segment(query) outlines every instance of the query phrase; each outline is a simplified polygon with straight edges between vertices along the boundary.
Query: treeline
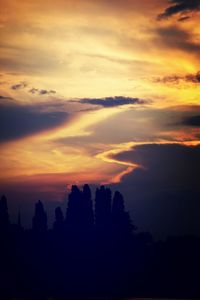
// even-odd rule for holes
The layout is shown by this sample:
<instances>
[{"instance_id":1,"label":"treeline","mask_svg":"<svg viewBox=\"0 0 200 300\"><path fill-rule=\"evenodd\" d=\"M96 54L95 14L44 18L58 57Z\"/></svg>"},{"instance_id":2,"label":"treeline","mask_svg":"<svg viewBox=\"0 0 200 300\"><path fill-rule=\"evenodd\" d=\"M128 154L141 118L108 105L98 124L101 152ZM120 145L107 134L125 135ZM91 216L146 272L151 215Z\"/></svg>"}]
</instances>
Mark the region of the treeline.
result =
<instances>
[{"instance_id":1,"label":"treeline","mask_svg":"<svg viewBox=\"0 0 200 300\"><path fill-rule=\"evenodd\" d=\"M36 202L31 229L26 230L22 227L20 215L17 224L11 224L8 210L6 196L1 196L0 205L0 299L24 298L28 297L32 299L46 299L51 296L57 299L109 297L182 297L187 298L200 296L200 289L198 273L200 269L200 238L190 236L171 238L164 242L154 242L150 233L138 233L130 218L129 214L125 209L124 199L120 192L115 192L113 197L110 189L102 186L96 190L95 201L92 200L90 187L86 184L81 191L77 186L73 185L68 197L67 209L64 214L60 207L55 208L55 220L51 229L47 229L47 214L41 201Z\"/></svg>"},{"instance_id":2,"label":"treeline","mask_svg":"<svg viewBox=\"0 0 200 300\"><path fill-rule=\"evenodd\" d=\"M53 230L58 234L64 231L75 234L75 235L80 234L83 236L88 234L94 231L99 234L105 237L106 235L113 234L118 238L132 237L132 231L136 228L132 224L129 213L125 211L124 200L122 195L120 192L116 191L113 197L110 189L103 186L96 189L95 206L93 202L90 187L86 183L81 191L76 185L73 185L69 194L67 208L65 217L62 210L59 206L55 210L55 220L53 226ZM11 224L8 211L7 200L3 194L0 201L0 234L6 234L11 230L22 230L21 220L21 216L19 213L17 224ZM38 234L41 234L46 232L48 228L47 223L47 214L44 208L43 203L39 200L35 205L35 210L32 222L32 231Z\"/></svg>"}]
</instances>

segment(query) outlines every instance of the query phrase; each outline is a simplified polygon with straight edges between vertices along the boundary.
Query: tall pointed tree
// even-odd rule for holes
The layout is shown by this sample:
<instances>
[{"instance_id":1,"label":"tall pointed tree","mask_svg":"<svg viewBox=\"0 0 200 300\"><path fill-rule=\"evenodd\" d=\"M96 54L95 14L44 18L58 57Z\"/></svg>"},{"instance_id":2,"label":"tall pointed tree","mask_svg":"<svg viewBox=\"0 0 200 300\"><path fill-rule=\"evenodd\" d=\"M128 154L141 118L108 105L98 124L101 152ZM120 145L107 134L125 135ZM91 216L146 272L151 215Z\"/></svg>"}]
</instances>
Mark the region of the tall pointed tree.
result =
<instances>
[{"instance_id":1,"label":"tall pointed tree","mask_svg":"<svg viewBox=\"0 0 200 300\"><path fill-rule=\"evenodd\" d=\"M122 195L120 192L116 191L113 198L112 211L112 228L114 235L118 237L119 238L126 238L131 236L132 234L133 229L135 229L136 228L132 225L129 213L125 211L124 200Z\"/></svg>"},{"instance_id":2,"label":"tall pointed tree","mask_svg":"<svg viewBox=\"0 0 200 300\"><path fill-rule=\"evenodd\" d=\"M110 226L111 218L111 190L108 188L103 187L105 186L101 186L100 189L98 187L96 191L95 206L95 222L97 229L105 229L109 227Z\"/></svg>"},{"instance_id":3,"label":"tall pointed tree","mask_svg":"<svg viewBox=\"0 0 200 300\"><path fill-rule=\"evenodd\" d=\"M63 230L64 224L64 218L63 213L60 207L57 207L55 210L55 221L53 225L54 230L59 231Z\"/></svg>"},{"instance_id":4,"label":"tall pointed tree","mask_svg":"<svg viewBox=\"0 0 200 300\"><path fill-rule=\"evenodd\" d=\"M66 224L69 229L77 231L78 229L78 232L81 228L82 226L82 193L76 185L72 185L71 191L68 197L68 205L66 213Z\"/></svg>"},{"instance_id":5,"label":"tall pointed tree","mask_svg":"<svg viewBox=\"0 0 200 300\"><path fill-rule=\"evenodd\" d=\"M94 224L94 219L93 206L91 192L90 188L88 184L85 184L83 187L83 194L82 192L83 200L83 216L84 222L83 226L85 226L85 229L92 229L92 228Z\"/></svg>"},{"instance_id":6,"label":"tall pointed tree","mask_svg":"<svg viewBox=\"0 0 200 300\"><path fill-rule=\"evenodd\" d=\"M34 231L41 232L45 232L47 229L47 215L44 209L42 202L39 200L35 205L35 213L32 221L33 229Z\"/></svg>"},{"instance_id":7,"label":"tall pointed tree","mask_svg":"<svg viewBox=\"0 0 200 300\"><path fill-rule=\"evenodd\" d=\"M86 231L92 228L94 222L93 209L92 201L91 196L91 191L89 185L85 184L83 187L83 191L82 191L75 185L73 185L70 193L68 197L68 205L66 215L66 221L67 227L73 230L80 232Z\"/></svg>"}]
</instances>

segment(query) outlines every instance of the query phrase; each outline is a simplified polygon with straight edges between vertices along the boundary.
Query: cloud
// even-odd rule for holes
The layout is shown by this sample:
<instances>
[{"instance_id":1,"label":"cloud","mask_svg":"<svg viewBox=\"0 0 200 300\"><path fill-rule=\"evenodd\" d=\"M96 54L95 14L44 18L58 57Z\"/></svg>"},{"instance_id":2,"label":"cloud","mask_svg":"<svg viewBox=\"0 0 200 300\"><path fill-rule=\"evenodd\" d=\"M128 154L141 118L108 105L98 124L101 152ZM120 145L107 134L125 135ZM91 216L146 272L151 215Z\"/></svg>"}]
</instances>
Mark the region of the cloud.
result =
<instances>
[{"instance_id":1,"label":"cloud","mask_svg":"<svg viewBox=\"0 0 200 300\"><path fill-rule=\"evenodd\" d=\"M144 106L135 108L134 106L126 110L122 109L117 113L101 121L91 125L87 129L91 134L86 136L81 136L77 139L76 137L68 137L60 140L60 142L70 144L76 147L78 145L84 147L91 144L95 154L99 153L103 149L97 147L102 144L108 145L111 144L122 144L132 142L153 142L162 140L171 142L198 140L198 129L187 127L183 124L183 120L192 116L200 114L200 106L196 105L192 106L187 105L183 106L177 106L167 107L163 108L145 107ZM94 148L95 143L98 146Z\"/></svg>"},{"instance_id":2,"label":"cloud","mask_svg":"<svg viewBox=\"0 0 200 300\"><path fill-rule=\"evenodd\" d=\"M56 94L56 91L54 90L50 90L34 88L32 88L28 90L28 92L34 95L36 94L37 95L41 95L39 96L46 95L51 95ZM18 90L25 89L30 85L27 82L23 81L22 82L15 84L11 86L11 89L15 91Z\"/></svg>"},{"instance_id":3,"label":"cloud","mask_svg":"<svg viewBox=\"0 0 200 300\"><path fill-rule=\"evenodd\" d=\"M136 104L144 104L148 102L144 100L143 99L127 97L119 96L115 96L115 97L97 98L84 98L80 100L80 103L86 104L97 105L105 107L112 107L125 105Z\"/></svg>"},{"instance_id":4,"label":"cloud","mask_svg":"<svg viewBox=\"0 0 200 300\"><path fill-rule=\"evenodd\" d=\"M40 89L36 88L32 88L28 90L29 93L33 95L37 95L41 96L46 95L51 95L56 94L56 91L52 90ZM29 85L26 81L21 81L23 82L20 82L11 86L11 89L15 91L22 90L22 89L26 89Z\"/></svg>"},{"instance_id":5,"label":"cloud","mask_svg":"<svg viewBox=\"0 0 200 300\"><path fill-rule=\"evenodd\" d=\"M133 215L134 219L140 230L150 230L155 236L162 237L171 234L200 234L199 206L200 188L199 181L200 159L200 146L188 146L175 143L173 144L151 144L139 145L128 151L111 156L119 161L135 163L144 167L138 168L122 178L121 182L114 187L118 189L124 194L129 209Z\"/></svg>"},{"instance_id":6,"label":"cloud","mask_svg":"<svg viewBox=\"0 0 200 300\"><path fill-rule=\"evenodd\" d=\"M0 142L4 142L24 137L25 136L31 135L41 131L50 129L56 127L60 125L66 121L69 115L67 112L55 111L54 112L42 111L42 107L38 105L20 105L13 102L6 103L0 104Z\"/></svg>"},{"instance_id":7,"label":"cloud","mask_svg":"<svg viewBox=\"0 0 200 300\"><path fill-rule=\"evenodd\" d=\"M47 95L56 94L56 91L52 90L39 89L35 88L31 88L29 91L29 93L33 94L42 95Z\"/></svg>"},{"instance_id":8,"label":"cloud","mask_svg":"<svg viewBox=\"0 0 200 300\"><path fill-rule=\"evenodd\" d=\"M196 72L198 73L193 74L179 75L173 74L168 76L160 77L154 77L153 80L154 83L172 84L179 84L181 81L196 84L200 84L200 71Z\"/></svg>"},{"instance_id":9,"label":"cloud","mask_svg":"<svg viewBox=\"0 0 200 300\"><path fill-rule=\"evenodd\" d=\"M195 74L189 74L185 76L185 80L191 82L200 84L200 71L199 71Z\"/></svg>"},{"instance_id":10,"label":"cloud","mask_svg":"<svg viewBox=\"0 0 200 300\"><path fill-rule=\"evenodd\" d=\"M185 31L182 29L175 26L170 26L168 27L160 27L156 29L156 33L158 34L159 39L155 39L157 40L155 42L159 44L161 42L162 45L172 48L177 49L191 53L191 52L198 55L199 57L200 49L200 44L195 42L191 41L191 37L190 33Z\"/></svg>"},{"instance_id":11,"label":"cloud","mask_svg":"<svg viewBox=\"0 0 200 300\"><path fill-rule=\"evenodd\" d=\"M200 115L195 115L197 116L192 116L184 119L182 123L183 125L196 127L200 127Z\"/></svg>"},{"instance_id":12,"label":"cloud","mask_svg":"<svg viewBox=\"0 0 200 300\"><path fill-rule=\"evenodd\" d=\"M180 17L178 20L179 22L183 22L191 18L188 16L182 16L184 17Z\"/></svg>"},{"instance_id":13,"label":"cloud","mask_svg":"<svg viewBox=\"0 0 200 300\"><path fill-rule=\"evenodd\" d=\"M169 76L159 77L154 77L153 80L154 83L172 84L178 84L184 77L177 75L167 75Z\"/></svg>"},{"instance_id":14,"label":"cloud","mask_svg":"<svg viewBox=\"0 0 200 300\"><path fill-rule=\"evenodd\" d=\"M11 86L12 91L13 90L17 90L26 88L28 84L26 83L28 82L21 82L19 83Z\"/></svg>"},{"instance_id":15,"label":"cloud","mask_svg":"<svg viewBox=\"0 0 200 300\"><path fill-rule=\"evenodd\" d=\"M0 95L0 100L11 100L11 98L9 97Z\"/></svg>"},{"instance_id":16,"label":"cloud","mask_svg":"<svg viewBox=\"0 0 200 300\"><path fill-rule=\"evenodd\" d=\"M171 6L167 7L164 12L159 15L158 14L158 19L161 20L172 16L180 13L183 14L187 14L191 12L196 12L200 10L200 0L170 0L167 2L171 3ZM187 15L182 17L182 20L180 18L179 21L180 21L184 20L184 19L189 17Z\"/></svg>"}]
</instances>

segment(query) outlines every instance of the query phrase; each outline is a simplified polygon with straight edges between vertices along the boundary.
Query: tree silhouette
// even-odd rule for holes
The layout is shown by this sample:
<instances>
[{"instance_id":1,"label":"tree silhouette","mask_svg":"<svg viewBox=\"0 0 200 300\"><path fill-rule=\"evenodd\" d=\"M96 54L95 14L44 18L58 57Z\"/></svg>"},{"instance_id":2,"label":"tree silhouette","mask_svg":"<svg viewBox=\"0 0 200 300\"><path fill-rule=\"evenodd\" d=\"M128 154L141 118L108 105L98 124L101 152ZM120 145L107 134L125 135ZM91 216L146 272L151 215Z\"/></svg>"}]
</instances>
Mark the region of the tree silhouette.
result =
<instances>
[{"instance_id":1,"label":"tree silhouette","mask_svg":"<svg viewBox=\"0 0 200 300\"><path fill-rule=\"evenodd\" d=\"M2 231L3 232L8 230L9 228L10 223L9 218L7 203L7 199L4 195L1 197L0 204L0 231Z\"/></svg>"},{"instance_id":2,"label":"tree silhouette","mask_svg":"<svg viewBox=\"0 0 200 300\"><path fill-rule=\"evenodd\" d=\"M85 184L83 187L83 191L82 191L75 185L73 185L70 193L68 197L68 205L66 215L66 220L67 228L74 230L78 232L82 232L86 230L92 229L94 223L93 208L91 196L91 191L89 185Z\"/></svg>"},{"instance_id":3,"label":"tree silhouette","mask_svg":"<svg viewBox=\"0 0 200 300\"><path fill-rule=\"evenodd\" d=\"M60 207L57 207L55 210L55 221L53 225L54 230L59 231L63 230L64 224L64 218L63 213Z\"/></svg>"},{"instance_id":4,"label":"tree silhouette","mask_svg":"<svg viewBox=\"0 0 200 300\"><path fill-rule=\"evenodd\" d=\"M96 189L95 208L95 223L97 230L105 230L109 231L111 223L111 190L108 188L103 187L105 186L101 186L99 190L99 188Z\"/></svg>"},{"instance_id":5,"label":"tree silhouette","mask_svg":"<svg viewBox=\"0 0 200 300\"><path fill-rule=\"evenodd\" d=\"M33 229L34 231L41 232L41 233L46 231L47 229L47 215L44 209L42 202L39 200L35 205L35 214L32 221Z\"/></svg>"},{"instance_id":6,"label":"tree silhouette","mask_svg":"<svg viewBox=\"0 0 200 300\"><path fill-rule=\"evenodd\" d=\"M83 210L82 212L84 220L83 221L86 231L88 229L92 229L94 225L94 220L93 205L92 201L91 192L90 188L88 184L85 184L83 187L83 194L82 192L83 198Z\"/></svg>"},{"instance_id":7,"label":"tree silhouette","mask_svg":"<svg viewBox=\"0 0 200 300\"><path fill-rule=\"evenodd\" d=\"M113 198L112 211L112 229L115 236L116 237L118 237L118 239L124 239L131 236L132 234L133 229L137 229L132 225L129 213L125 211L124 200L122 195L120 192L116 191Z\"/></svg>"},{"instance_id":8,"label":"tree silhouette","mask_svg":"<svg viewBox=\"0 0 200 300\"><path fill-rule=\"evenodd\" d=\"M32 220L33 226L32 231L21 228L21 217L18 213L18 224L10 224L6 196L1 197L0 206L0 299L70 299L133 298L137 297L152 298L171 298L200 299L200 290L198 273L200 268L200 238L193 236L173 237L163 241L154 242L150 233L146 232L135 232L129 214L126 210L122 194L116 191L112 200L111 189L102 186L96 190L95 207L95 219L94 217L93 204L90 186L86 183L81 190L74 184L68 197L68 203L65 220L60 206L55 209L55 220L53 224L53 230L47 228L47 215L41 201L36 202L34 216Z\"/></svg>"},{"instance_id":9,"label":"tree silhouette","mask_svg":"<svg viewBox=\"0 0 200 300\"><path fill-rule=\"evenodd\" d=\"M81 231L83 222L82 209L83 207L82 194L78 187L76 185L72 185L71 192L69 193L68 200L68 205L66 213L66 224L68 229L75 231Z\"/></svg>"}]
</instances>

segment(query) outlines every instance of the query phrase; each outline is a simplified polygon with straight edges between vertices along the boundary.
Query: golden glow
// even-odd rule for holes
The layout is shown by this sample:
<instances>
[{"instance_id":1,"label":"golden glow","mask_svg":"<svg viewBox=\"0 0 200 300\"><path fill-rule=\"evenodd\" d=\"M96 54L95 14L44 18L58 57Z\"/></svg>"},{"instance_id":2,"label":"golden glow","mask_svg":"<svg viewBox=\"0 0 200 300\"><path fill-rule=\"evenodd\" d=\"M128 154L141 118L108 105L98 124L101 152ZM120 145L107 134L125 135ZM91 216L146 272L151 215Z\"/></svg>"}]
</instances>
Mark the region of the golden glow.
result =
<instances>
[{"instance_id":1,"label":"golden glow","mask_svg":"<svg viewBox=\"0 0 200 300\"><path fill-rule=\"evenodd\" d=\"M58 129L57 128L54 132L50 131L47 135L45 132L45 135L41 135L42 140L49 140L62 138L71 137L86 136L91 134L91 132L88 128L93 125L108 118L119 112L119 109L115 108L110 108L108 109L103 109L99 111L95 111L89 112L79 116L77 116L77 119L72 122L72 123L68 125L64 125L62 128Z\"/></svg>"}]
</instances>

